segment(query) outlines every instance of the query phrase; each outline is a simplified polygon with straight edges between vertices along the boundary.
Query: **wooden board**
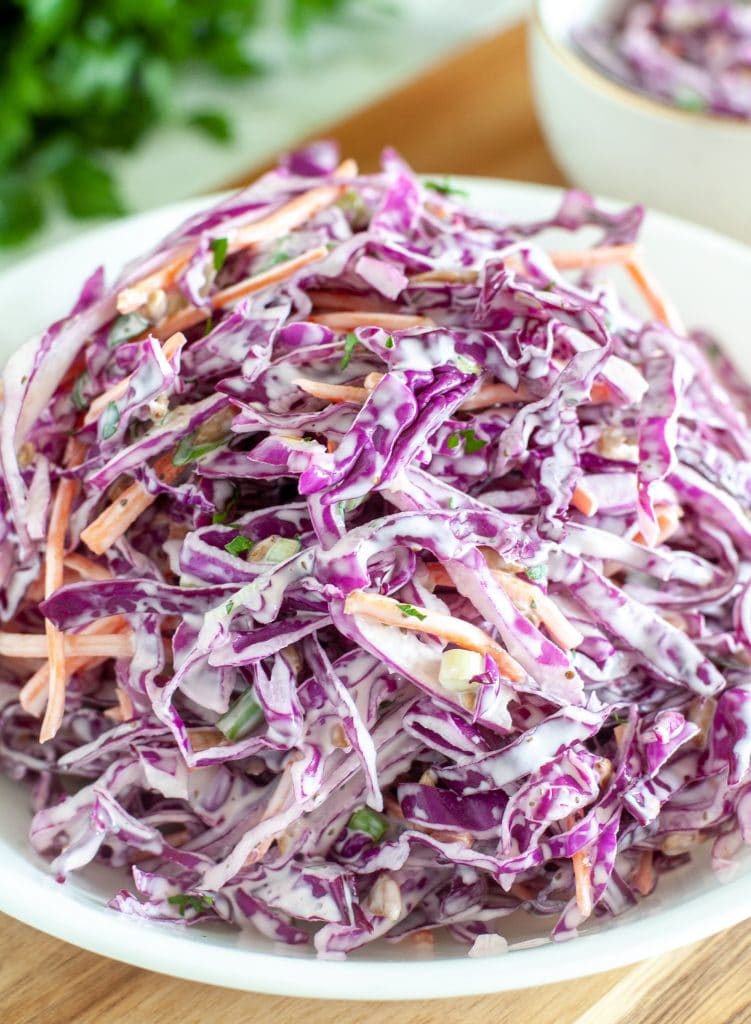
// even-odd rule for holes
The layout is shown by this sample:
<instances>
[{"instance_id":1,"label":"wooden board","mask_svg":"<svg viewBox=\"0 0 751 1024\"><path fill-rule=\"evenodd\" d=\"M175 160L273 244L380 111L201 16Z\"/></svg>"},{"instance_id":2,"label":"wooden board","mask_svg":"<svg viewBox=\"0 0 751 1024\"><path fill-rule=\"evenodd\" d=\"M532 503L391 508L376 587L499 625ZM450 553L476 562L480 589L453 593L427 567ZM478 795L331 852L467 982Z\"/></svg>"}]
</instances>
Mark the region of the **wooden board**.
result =
<instances>
[{"instance_id":1,"label":"wooden board","mask_svg":"<svg viewBox=\"0 0 751 1024\"><path fill-rule=\"evenodd\" d=\"M751 990L745 973L751 962L751 925L742 925L703 944L634 966L583 980L497 996L426 1003L329 1003L245 994L168 978L99 957L49 937L0 915L0 1024L247 1024L252 1021L274 1024L422 1024L443 1020L459 1024L692 1024L750 1024ZM356 157L364 171L375 169L382 146L393 144L419 171L486 175L559 184L563 180L545 148L536 123L528 84L524 32L519 28L487 40L441 64L411 84L322 134L339 139L344 154Z\"/></svg>"}]
</instances>

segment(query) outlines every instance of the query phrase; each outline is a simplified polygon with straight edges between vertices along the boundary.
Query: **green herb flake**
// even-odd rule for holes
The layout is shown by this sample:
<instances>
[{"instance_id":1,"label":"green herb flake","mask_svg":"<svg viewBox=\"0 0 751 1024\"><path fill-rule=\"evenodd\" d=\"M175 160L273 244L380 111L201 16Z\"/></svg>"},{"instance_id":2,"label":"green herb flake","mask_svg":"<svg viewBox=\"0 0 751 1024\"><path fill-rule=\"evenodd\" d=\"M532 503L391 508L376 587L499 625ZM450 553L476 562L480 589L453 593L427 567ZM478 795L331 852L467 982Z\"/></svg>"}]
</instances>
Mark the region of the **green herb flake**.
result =
<instances>
[{"instance_id":1,"label":"green herb flake","mask_svg":"<svg viewBox=\"0 0 751 1024\"><path fill-rule=\"evenodd\" d=\"M344 347L344 354L340 363L340 369L343 370L347 368L353 356L354 350L358 343L358 337L353 333L351 332L346 335Z\"/></svg>"},{"instance_id":2,"label":"green herb flake","mask_svg":"<svg viewBox=\"0 0 751 1024\"><path fill-rule=\"evenodd\" d=\"M234 600L229 600L225 606L225 611L228 616L231 615L234 608Z\"/></svg>"},{"instance_id":3,"label":"green herb flake","mask_svg":"<svg viewBox=\"0 0 751 1024\"><path fill-rule=\"evenodd\" d=\"M214 897L209 895L183 894L181 893L168 897L168 903L177 907L181 917L184 917L187 911L190 910L197 914L201 913L210 909L214 903Z\"/></svg>"},{"instance_id":4,"label":"green herb flake","mask_svg":"<svg viewBox=\"0 0 751 1024\"><path fill-rule=\"evenodd\" d=\"M386 340L384 344L386 349L393 349L395 343L393 337L389 336Z\"/></svg>"},{"instance_id":5,"label":"green herb flake","mask_svg":"<svg viewBox=\"0 0 751 1024\"><path fill-rule=\"evenodd\" d=\"M447 439L446 443L448 448L452 449L457 448L460 442L460 439L457 433L452 433Z\"/></svg>"},{"instance_id":6,"label":"green herb flake","mask_svg":"<svg viewBox=\"0 0 751 1024\"><path fill-rule=\"evenodd\" d=\"M100 435L102 440L108 440L116 434L118 425L120 418L120 413L118 407L114 402L110 402L107 406L102 414L100 421Z\"/></svg>"},{"instance_id":7,"label":"green herb flake","mask_svg":"<svg viewBox=\"0 0 751 1024\"><path fill-rule=\"evenodd\" d=\"M424 186L429 189L442 195L447 196L456 195L454 196L468 197L468 193L464 190L452 186L448 180L441 182L430 180L424 182Z\"/></svg>"},{"instance_id":8,"label":"green herb flake","mask_svg":"<svg viewBox=\"0 0 751 1024\"><path fill-rule=\"evenodd\" d=\"M471 454L484 448L487 444L487 442L477 437L472 429L459 431L459 433L464 439L464 449L466 454Z\"/></svg>"},{"instance_id":9,"label":"green herb flake","mask_svg":"<svg viewBox=\"0 0 751 1024\"><path fill-rule=\"evenodd\" d=\"M213 323L213 319L210 315L205 322L203 336L205 337L210 334L213 329L214 324Z\"/></svg>"},{"instance_id":10,"label":"green herb flake","mask_svg":"<svg viewBox=\"0 0 751 1024\"><path fill-rule=\"evenodd\" d=\"M234 556L239 556L252 549L254 545L253 541L242 535L238 535L225 545L225 550L230 554Z\"/></svg>"},{"instance_id":11,"label":"green herb flake","mask_svg":"<svg viewBox=\"0 0 751 1024\"><path fill-rule=\"evenodd\" d=\"M367 834L376 842L380 842L385 835L388 829L388 821L381 815L367 807L362 807L353 813L348 822L348 828L353 831Z\"/></svg>"},{"instance_id":12,"label":"green herb flake","mask_svg":"<svg viewBox=\"0 0 751 1024\"><path fill-rule=\"evenodd\" d=\"M213 255L213 262L214 270L218 273L222 268L225 262L228 252L229 240L225 237L221 237L212 239L209 244Z\"/></svg>"},{"instance_id":13,"label":"green herb flake","mask_svg":"<svg viewBox=\"0 0 751 1024\"><path fill-rule=\"evenodd\" d=\"M423 621L427 618L426 614L421 612L412 605L405 603L398 603L397 606L404 616L417 618L418 620Z\"/></svg>"}]
</instances>

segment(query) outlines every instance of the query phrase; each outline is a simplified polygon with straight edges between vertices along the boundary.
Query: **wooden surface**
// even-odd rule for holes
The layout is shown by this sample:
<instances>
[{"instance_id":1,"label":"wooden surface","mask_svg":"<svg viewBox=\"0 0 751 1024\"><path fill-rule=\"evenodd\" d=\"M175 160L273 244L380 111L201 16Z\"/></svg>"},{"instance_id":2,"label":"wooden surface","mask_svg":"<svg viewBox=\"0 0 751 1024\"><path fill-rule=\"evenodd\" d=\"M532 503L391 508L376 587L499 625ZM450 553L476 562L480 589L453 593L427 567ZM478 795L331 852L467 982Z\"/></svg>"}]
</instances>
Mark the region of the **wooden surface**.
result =
<instances>
[{"instance_id":1,"label":"wooden surface","mask_svg":"<svg viewBox=\"0 0 751 1024\"><path fill-rule=\"evenodd\" d=\"M374 1004L325 1003L239 993L163 977L79 950L0 915L0 1024L245 1024L252 1021L274 1024L428 1024L449 1020L454 1024L742 1024L751 1023L751 986L746 978L751 961L751 926L740 926L701 945L625 969L579 981L497 996L426 1003ZM395 145L418 171L488 175L559 184L562 180L543 144L535 119L528 85L523 29L516 29L478 45L439 66L405 88L323 133L340 141L343 154L356 157L364 171L374 168L383 145Z\"/></svg>"}]
</instances>

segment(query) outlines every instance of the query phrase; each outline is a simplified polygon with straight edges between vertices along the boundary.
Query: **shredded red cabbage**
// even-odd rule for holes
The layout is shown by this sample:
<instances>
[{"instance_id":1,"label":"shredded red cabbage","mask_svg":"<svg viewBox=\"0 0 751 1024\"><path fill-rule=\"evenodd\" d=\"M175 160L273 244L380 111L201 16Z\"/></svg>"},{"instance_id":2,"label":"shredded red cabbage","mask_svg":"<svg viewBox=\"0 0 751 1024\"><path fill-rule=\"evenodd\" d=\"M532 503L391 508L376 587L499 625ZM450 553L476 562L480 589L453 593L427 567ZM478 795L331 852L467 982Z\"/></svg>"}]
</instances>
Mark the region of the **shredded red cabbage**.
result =
<instances>
[{"instance_id":1,"label":"shredded red cabbage","mask_svg":"<svg viewBox=\"0 0 751 1024\"><path fill-rule=\"evenodd\" d=\"M616 15L591 22L577 29L576 39L585 54L621 82L651 96L687 110L700 111L746 119L751 118L751 8L746 0L626 0L617 7Z\"/></svg>"},{"instance_id":2,"label":"shredded red cabbage","mask_svg":"<svg viewBox=\"0 0 751 1024\"><path fill-rule=\"evenodd\" d=\"M555 936L571 935L591 916L614 915L634 905L705 839L720 862L751 835L751 434L745 416L749 398L705 336L685 337L644 275L635 243L642 211L606 212L581 193L569 193L552 221L516 223L475 210L443 185L423 186L393 152L376 175L361 176L321 143L182 226L108 288L99 272L88 280L71 315L17 351L3 373L0 546L2 589L0 765L33 787L32 841L60 880L94 860L132 869L132 888L112 897L123 913L182 924L218 919L329 955L446 926L470 945L517 909L551 917ZM630 271L667 325L623 301L613 283ZM539 236L551 226L571 233L574 250L550 253ZM599 236L593 249L576 249L583 227Z\"/></svg>"}]
</instances>

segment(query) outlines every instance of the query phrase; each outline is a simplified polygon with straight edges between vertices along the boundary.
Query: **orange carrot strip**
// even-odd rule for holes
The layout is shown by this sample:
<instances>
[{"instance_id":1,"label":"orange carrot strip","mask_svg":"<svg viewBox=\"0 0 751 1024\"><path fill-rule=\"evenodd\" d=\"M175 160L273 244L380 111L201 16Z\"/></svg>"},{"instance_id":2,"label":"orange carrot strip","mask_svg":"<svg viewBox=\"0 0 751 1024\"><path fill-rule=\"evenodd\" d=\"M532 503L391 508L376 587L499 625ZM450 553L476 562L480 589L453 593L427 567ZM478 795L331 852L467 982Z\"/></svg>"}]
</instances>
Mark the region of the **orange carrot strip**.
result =
<instances>
[{"instance_id":1,"label":"orange carrot strip","mask_svg":"<svg viewBox=\"0 0 751 1024\"><path fill-rule=\"evenodd\" d=\"M230 305L246 295L287 279L300 269L327 256L329 251L323 245L273 267L263 272L245 279L216 293L208 300L211 308L189 305L173 314L151 330L151 334L158 338L163 338L175 332L184 331L208 319L211 311Z\"/></svg>"},{"instance_id":2,"label":"orange carrot strip","mask_svg":"<svg viewBox=\"0 0 751 1024\"><path fill-rule=\"evenodd\" d=\"M591 859L588 851L584 849L573 854L572 862L575 881L576 901L579 910L583 917L588 918L593 910L593 897L591 875Z\"/></svg>"},{"instance_id":3,"label":"orange carrot strip","mask_svg":"<svg viewBox=\"0 0 751 1024\"><path fill-rule=\"evenodd\" d=\"M321 381L316 381L303 378L297 378L292 383L297 387L316 398L334 403L349 401L359 404L364 404L369 394L368 388L331 384Z\"/></svg>"},{"instance_id":4,"label":"orange carrot strip","mask_svg":"<svg viewBox=\"0 0 751 1024\"><path fill-rule=\"evenodd\" d=\"M583 636L566 618L552 599L534 584L521 579L512 573L490 568L490 575L502 586L504 590L521 611L526 614L530 609L530 605L534 604L534 614L547 628L551 636L565 649L573 649L583 642ZM432 580L436 585L453 586L453 581L448 573L440 563L432 563L426 566Z\"/></svg>"},{"instance_id":5,"label":"orange carrot strip","mask_svg":"<svg viewBox=\"0 0 751 1024\"><path fill-rule=\"evenodd\" d=\"M81 533L81 540L96 554L101 555L112 546L156 499L157 495L148 492L140 482L134 482L90 524ZM173 483L183 470L184 466L175 466L173 461L174 449L154 460L153 468L157 475L166 483Z\"/></svg>"},{"instance_id":6,"label":"orange carrot strip","mask_svg":"<svg viewBox=\"0 0 751 1024\"><path fill-rule=\"evenodd\" d=\"M641 261L636 258L631 258L625 265L628 272L641 292L647 304L657 320L663 323L677 334L685 336L686 330L679 314L668 297L664 293L656 281L648 271Z\"/></svg>"},{"instance_id":7,"label":"orange carrot strip","mask_svg":"<svg viewBox=\"0 0 751 1024\"><path fill-rule=\"evenodd\" d=\"M382 313L362 311L348 311L316 314L309 316L307 320L329 327L338 332L344 332L365 326L380 327L385 330L391 331L422 327L435 327L435 322L427 317L404 314Z\"/></svg>"},{"instance_id":8,"label":"orange carrot strip","mask_svg":"<svg viewBox=\"0 0 751 1024\"><path fill-rule=\"evenodd\" d=\"M671 503L657 506L655 510L655 514L658 530L655 546L659 546L671 537L677 531L682 515L682 509L680 505ZM649 546L640 530L632 538L634 542L645 546Z\"/></svg>"},{"instance_id":9,"label":"orange carrot strip","mask_svg":"<svg viewBox=\"0 0 751 1024\"><path fill-rule=\"evenodd\" d=\"M131 656L133 652L132 636L118 633L92 635L79 633L77 634L63 634L63 644L65 657L74 656L93 657L97 656L118 658ZM48 654L48 641L45 634L12 633L0 631L0 655L13 658L45 659Z\"/></svg>"},{"instance_id":10,"label":"orange carrot strip","mask_svg":"<svg viewBox=\"0 0 751 1024\"><path fill-rule=\"evenodd\" d=\"M635 258L638 248L634 243L627 243L618 245L604 246L578 250L551 250L548 255L558 270L582 269L611 264L624 264Z\"/></svg>"},{"instance_id":11,"label":"orange carrot strip","mask_svg":"<svg viewBox=\"0 0 751 1024\"><path fill-rule=\"evenodd\" d=\"M394 305L389 306L384 300L349 292L312 289L307 292L308 297L316 309L324 311L348 310L357 311L388 312Z\"/></svg>"},{"instance_id":12,"label":"orange carrot strip","mask_svg":"<svg viewBox=\"0 0 751 1024\"><path fill-rule=\"evenodd\" d=\"M42 713L47 696L50 678L50 665L48 661L32 675L20 692L19 701L24 710L38 718ZM121 616L108 616L86 626L78 636L87 635L92 636L103 633L118 633L130 628L127 620ZM74 657L66 660L65 665L66 675L69 679L74 673L100 664L109 658L101 656L90 656L86 657Z\"/></svg>"},{"instance_id":13,"label":"orange carrot strip","mask_svg":"<svg viewBox=\"0 0 751 1024\"><path fill-rule=\"evenodd\" d=\"M73 570L84 579L102 581L112 579L114 574L106 567L94 562L82 554L72 553L64 557L64 566Z\"/></svg>"},{"instance_id":14,"label":"orange carrot strip","mask_svg":"<svg viewBox=\"0 0 751 1024\"><path fill-rule=\"evenodd\" d=\"M336 201L347 188L344 184L318 186L297 196L272 212L256 220L237 228L230 237L228 251L233 253L245 248L286 235L295 228L313 218Z\"/></svg>"},{"instance_id":15,"label":"orange carrot strip","mask_svg":"<svg viewBox=\"0 0 751 1024\"><path fill-rule=\"evenodd\" d=\"M598 509L598 502L592 493L587 490L586 483L581 482L575 487L570 504L588 518L595 515Z\"/></svg>"},{"instance_id":16,"label":"orange carrot strip","mask_svg":"<svg viewBox=\"0 0 751 1024\"><path fill-rule=\"evenodd\" d=\"M181 246L169 256L164 264L145 277L122 289L117 295L117 310L122 315L134 312L140 308L148 299L149 294L153 291L170 288L176 281L180 273L187 264L196 249L196 242L190 241Z\"/></svg>"},{"instance_id":17,"label":"orange carrot strip","mask_svg":"<svg viewBox=\"0 0 751 1024\"><path fill-rule=\"evenodd\" d=\"M338 199L348 185L343 184L318 186L292 199L267 215L234 230L229 239L228 252L233 253L256 244L284 235L315 216ZM197 242L193 240L182 245L167 258L164 264L145 277L124 288L117 296L117 309L122 314L133 312L140 308L146 301L150 292L171 287L196 250ZM344 160L334 173L334 177L347 178L357 175L357 164L352 160Z\"/></svg>"},{"instance_id":18,"label":"orange carrot strip","mask_svg":"<svg viewBox=\"0 0 751 1024\"><path fill-rule=\"evenodd\" d=\"M359 590L355 590L349 594L345 602L345 613L366 615L388 625L436 636L450 643L492 657L505 677L514 682L523 681L525 672L511 656L480 628L455 617L423 608L416 608L417 616L405 614L395 599Z\"/></svg>"},{"instance_id":19,"label":"orange carrot strip","mask_svg":"<svg viewBox=\"0 0 751 1024\"><path fill-rule=\"evenodd\" d=\"M111 402L115 402L126 394L132 377L132 373L119 381L105 392L94 399L86 413L84 420L84 426L98 419ZM185 334L178 331L168 337L162 348L163 354L168 361L179 351L186 342Z\"/></svg>"},{"instance_id":20,"label":"orange carrot strip","mask_svg":"<svg viewBox=\"0 0 751 1024\"><path fill-rule=\"evenodd\" d=\"M654 889L656 877L653 862L653 850L645 850L641 852L638 864L633 877L633 884L635 889L643 896L648 896Z\"/></svg>"},{"instance_id":21,"label":"orange carrot strip","mask_svg":"<svg viewBox=\"0 0 751 1024\"><path fill-rule=\"evenodd\" d=\"M51 508L45 550L45 575L44 580L45 598L50 596L63 584L64 572L63 561L66 535L74 501L79 487L79 481L65 477L59 482ZM45 742L56 734L61 722L64 711L66 678L64 641L62 632L49 620L45 620L50 670L49 693L47 707L40 734L40 741ZM66 461L70 463L80 462L83 454L81 444L72 438L66 453Z\"/></svg>"}]
</instances>

